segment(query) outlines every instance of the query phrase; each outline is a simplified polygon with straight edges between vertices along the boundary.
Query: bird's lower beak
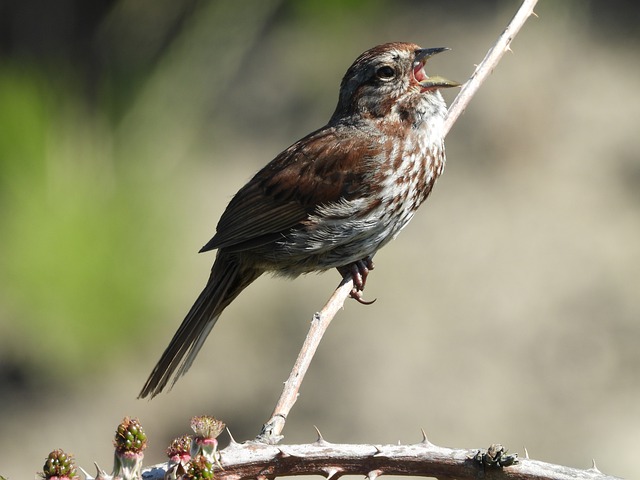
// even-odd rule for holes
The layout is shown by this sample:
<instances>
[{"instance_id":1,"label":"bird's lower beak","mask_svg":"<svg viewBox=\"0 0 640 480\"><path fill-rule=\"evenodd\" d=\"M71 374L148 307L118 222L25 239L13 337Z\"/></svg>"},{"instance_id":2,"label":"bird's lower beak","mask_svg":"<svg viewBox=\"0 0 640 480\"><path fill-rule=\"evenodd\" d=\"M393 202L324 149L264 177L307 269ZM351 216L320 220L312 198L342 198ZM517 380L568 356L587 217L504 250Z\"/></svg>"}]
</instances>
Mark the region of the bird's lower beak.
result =
<instances>
[{"instance_id":1,"label":"bird's lower beak","mask_svg":"<svg viewBox=\"0 0 640 480\"><path fill-rule=\"evenodd\" d=\"M459 82L452 81L440 76L430 76L426 80L419 82L423 90L428 90L441 88L445 88L460 87L461 85Z\"/></svg>"},{"instance_id":2,"label":"bird's lower beak","mask_svg":"<svg viewBox=\"0 0 640 480\"><path fill-rule=\"evenodd\" d=\"M461 85L458 82L452 81L440 76L428 76L424 70L424 65L429 58L439 53L450 50L448 47L437 47L435 48L420 49L416 51L414 67L414 76L420 85L423 91L433 90L443 88L459 87Z\"/></svg>"}]
</instances>

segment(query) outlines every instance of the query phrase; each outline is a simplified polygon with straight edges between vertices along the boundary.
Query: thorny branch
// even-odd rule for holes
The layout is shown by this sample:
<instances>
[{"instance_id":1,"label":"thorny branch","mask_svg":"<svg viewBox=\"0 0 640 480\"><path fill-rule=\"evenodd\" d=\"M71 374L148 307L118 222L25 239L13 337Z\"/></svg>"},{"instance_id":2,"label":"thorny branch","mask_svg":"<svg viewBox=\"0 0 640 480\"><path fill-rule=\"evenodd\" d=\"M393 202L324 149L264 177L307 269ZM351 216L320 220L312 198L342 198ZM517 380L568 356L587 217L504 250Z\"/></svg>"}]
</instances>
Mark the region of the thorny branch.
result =
<instances>
[{"instance_id":1,"label":"thorny branch","mask_svg":"<svg viewBox=\"0 0 640 480\"><path fill-rule=\"evenodd\" d=\"M281 440L286 419L298 396L299 389L316 350L325 332L336 313L343 305L353 288L353 281L347 276L335 291L323 309L314 315L310 329L289 377L285 383L283 391L270 419L264 424L260 433L255 439L259 442L275 444ZM463 85L461 90L449 109L445 124L445 136L469 103L471 99L480 86L497 65L502 56L510 47L510 43L532 13L538 0L524 0L521 6L509 24L467 82Z\"/></svg>"},{"instance_id":2,"label":"thorny branch","mask_svg":"<svg viewBox=\"0 0 640 480\"><path fill-rule=\"evenodd\" d=\"M594 466L587 470L583 470L545 463L524 458L515 465L503 468L484 466L476 457L484 452L476 450L442 448L431 443L425 437L421 442L411 445L361 445L328 443L320 434L316 443L309 444L276 446L253 442L239 444L232 441L219 455L221 466L215 470L216 480L271 479L282 476L304 475L320 475L330 480L334 480L344 475L363 475L369 480L373 480L382 475L424 476L442 479L473 480L480 478L497 478L527 480L614 480L618 478L603 474ZM166 468L163 464L144 471L143 480L163 480Z\"/></svg>"}]
</instances>

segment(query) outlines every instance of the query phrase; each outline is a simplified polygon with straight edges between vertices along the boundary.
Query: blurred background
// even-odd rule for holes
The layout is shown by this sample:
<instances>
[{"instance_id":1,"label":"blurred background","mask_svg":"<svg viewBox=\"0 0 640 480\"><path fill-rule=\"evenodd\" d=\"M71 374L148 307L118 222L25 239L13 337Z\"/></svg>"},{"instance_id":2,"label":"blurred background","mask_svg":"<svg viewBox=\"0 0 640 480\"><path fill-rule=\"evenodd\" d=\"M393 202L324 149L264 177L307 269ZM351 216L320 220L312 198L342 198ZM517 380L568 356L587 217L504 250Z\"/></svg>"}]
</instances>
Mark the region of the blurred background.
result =
<instances>
[{"instance_id":1,"label":"blurred background","mask_svg":"<svg viewBox=\"0 0 640 480\"><path fill-rule=\"evenodd\" d=\"M233 194L258 169L294 141L326 122L335 106L340 78L358 54L376 44L399 40L454 49L430 61L428 71L464 82L520 5L518 1L202 1L186 0L0 1L0 451L0 473L9 479L32 478L51 449L64 448L87 470L95 460L110 472L114 429L125 415L140 417L150 439L146 465L164 461L164 450L173 437L187 432L190 416L207 413L224 420L238 441L253 438L270 415L312 318L339 282L337 271L290 281L264 276L226 310L188 375L173 390L148 402L135 397L207 278L213 255L195 253L214 234L216 222ZM637 477L640 442L640 109L639 8L635 1L542 1L507 54L447 137L448 167L432 195L408 228L379 254L365 297L379 300L369 308L349 300L323 340L284 432L288 443L315 441L314 424L332 442L387 443L420 441L421 426L436 445L483 449L496 441L539 460L589 469L593 457L603 472L628 478Z\"/></svg>"}]
</instances>

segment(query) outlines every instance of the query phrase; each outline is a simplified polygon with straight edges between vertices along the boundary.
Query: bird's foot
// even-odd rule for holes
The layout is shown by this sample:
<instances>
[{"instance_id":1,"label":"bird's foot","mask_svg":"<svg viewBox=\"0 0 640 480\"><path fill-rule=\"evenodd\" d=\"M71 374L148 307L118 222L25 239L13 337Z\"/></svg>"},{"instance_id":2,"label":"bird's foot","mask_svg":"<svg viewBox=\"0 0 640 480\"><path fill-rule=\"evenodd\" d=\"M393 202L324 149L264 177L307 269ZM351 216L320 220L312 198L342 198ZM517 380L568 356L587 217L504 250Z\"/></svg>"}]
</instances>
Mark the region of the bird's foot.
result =
<instances>
[{"instance_id":1,"label":"bird's foot","mask_svg":"<svg viewBox=\"0 0 640 480\"><path fill-rule=\"evenodd\" d=\"M371 257L366 257L366 258L342 267L338 267L338 270L344 278L348 275L352 278L354 286L350 294L351 297L363 305L369 305L375 302L377 299L370 301L363 300L362 296L362 292L364 289L369 272L374 269L374 264Z\"/></svg>"}]
</instances>

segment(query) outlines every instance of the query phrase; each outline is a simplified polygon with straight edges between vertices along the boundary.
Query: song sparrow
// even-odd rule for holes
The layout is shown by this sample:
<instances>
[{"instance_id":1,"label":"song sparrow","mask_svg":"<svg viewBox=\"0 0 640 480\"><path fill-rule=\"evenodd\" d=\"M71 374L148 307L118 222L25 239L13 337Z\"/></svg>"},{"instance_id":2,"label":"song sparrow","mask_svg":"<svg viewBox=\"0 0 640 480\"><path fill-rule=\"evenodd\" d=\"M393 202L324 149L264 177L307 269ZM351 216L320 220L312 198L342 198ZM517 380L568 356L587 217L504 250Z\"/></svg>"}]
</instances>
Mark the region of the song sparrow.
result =
<instances>
[{"instance_id":1,"label":"song sparrow","mask_svg":"<svg viewBox=\"0 0 640 480\"><path fill-rule=\"evenodd\" d=\"M353 297L359 300L375 253L398 234L429 194L445 163L443 128L446 106L438 90L459 85L444 78L426 75L423 67L428 58L448 48L423 49L412 43L389 43L372 48L359 56L347 71L341 83L338 104L327 125L296 142L264 167L233 197L219 221L215 235L200 251L218 250L208 282L171 341L140 393L140 397L158 395L173 376L173 383L188 370L206 338L222 312L241 291L266 271L294 278L305 273L337 268L343 276L352 275L354 283Z\"/></svg>"}]
</instances>

